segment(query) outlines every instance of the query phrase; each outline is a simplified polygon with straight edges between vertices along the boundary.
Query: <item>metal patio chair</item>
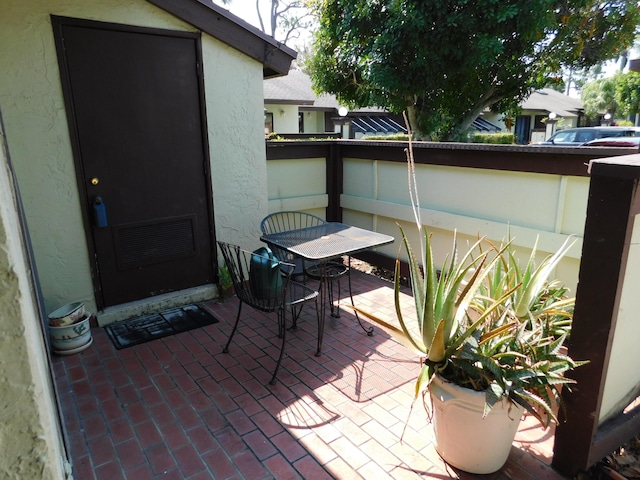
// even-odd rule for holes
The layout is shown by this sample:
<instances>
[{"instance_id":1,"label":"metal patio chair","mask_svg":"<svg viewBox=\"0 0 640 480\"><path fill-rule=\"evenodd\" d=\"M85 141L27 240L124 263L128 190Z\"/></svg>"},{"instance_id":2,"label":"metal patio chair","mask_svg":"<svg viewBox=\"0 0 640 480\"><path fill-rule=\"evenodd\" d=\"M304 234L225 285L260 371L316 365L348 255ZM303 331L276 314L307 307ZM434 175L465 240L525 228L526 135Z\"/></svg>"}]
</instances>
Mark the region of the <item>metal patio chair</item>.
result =
<instances>
[{"instance_id":1,"label":"metal patio chair","mask_svg":"<svg viewBox=\"0 0 640 480\"><path fill-rule=\"evenodd\" d=\"M286 338L286 310L292 311L294 329L304 303L311 301L315 302L318 325L318 344L316 356L320 356L320 343L323 327L318 308L318 291L290 279L295 266L254 252L245 251L236 245L218 241L225 263L228 267L234 289L239 301L237 317L231 333L222 352L228 353L230 344L239 324L243 304L247 304L253 308L266 313L277 312L278 337L282 339L282 344L276 366L269 384L274 384L284 353Z\"/></svg>"},{"instance_id":2,"label":"metal patio chair","mask_svg":"<svg viewBox=\"0 0 640 480\"><path fill-rule=\"evenodd\" d=\"M340 277L348 272L348 268L341 259L327 261L321 264L311 264L285 250L274 248L274 253L278 259L295 264L294 276L297 278L303 275L303 281L306 276L318 280L324 279L327 283L327 290L331 316L340 318L339 302L340 298ZM305 228L320 225L327 222L322 218L306 212L296 211L280 211L268 215L261 222L261 231L263 235ZM337 300L338 304L334 306L334 280L337 285Z\"/></svg>"}]
</instances>

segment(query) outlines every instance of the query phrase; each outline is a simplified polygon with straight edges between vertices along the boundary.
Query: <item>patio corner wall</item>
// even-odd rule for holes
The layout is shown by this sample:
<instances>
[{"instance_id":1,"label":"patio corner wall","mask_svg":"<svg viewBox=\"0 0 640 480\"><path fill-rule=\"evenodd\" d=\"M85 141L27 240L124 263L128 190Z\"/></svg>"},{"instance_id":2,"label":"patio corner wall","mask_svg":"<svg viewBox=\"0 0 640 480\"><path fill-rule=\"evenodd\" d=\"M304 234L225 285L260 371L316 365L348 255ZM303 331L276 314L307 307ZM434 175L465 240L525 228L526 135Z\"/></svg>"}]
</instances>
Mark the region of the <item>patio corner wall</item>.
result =
<instances>
[{"instance_id":1,"label":"patio corner wall","mask_svg":"<svg viewBox=\"0 0 640 480\"><path fill-rule=\"evenodd\" d=\"M15 176L10 162L3 123L0 115L0 385L0 478L37 478L57 480L65 478L66 455L45 343L39 323L42 319L39 311L32 265L26 245L24 223L21 217L20 202L15 182Z\"/></svg>"},{"instance_id":2,"label":"patio corner wall","mask_svg":"<svg viewBox=\"0 0 640 480\"><path fill-rule=\"evenodd\" d=\"M640 287L640 155L630 155L613 159L595 160L590 164L591 176L587 214L572 333L568 346L570 357L577 359L588 359L589 363L575 370L572 376L577 382L570 393L564 395L567 409L566 421L556 428L553 467L565 475L573 477L609 454L640 431L640 405L638 401L640 390L640 351L637 347L640 341L640 299L637 293Z\"/></svg>"},{"instance_id":3,"label":"patio corner wall","mask_svg":"<svg viewBox=\"0 0 640 480\"><path fill-rule=\"evenodd\" d=\"M577 280L582 233L584 226L589 181L586 165L593 157L612 155L592 149L572 149L415 142L413 146L419 187L422 223L433 233L436 254L442 261L448 252L454 230L460 242L472 241L480 234L498 242L510 235L523 255L527 255L537 239L540 255L555 251L572 234L578 240L558 270L558 275L573 291ZM344 141L302 142L267 142L269 210L306 210L332 220L338 220L399 238L399 223L413 239L415 224L407 183L406 142ZM360 256L365 260L392 270L399 251L404 256L397 242Z\"/></svg>"}]
</instances>

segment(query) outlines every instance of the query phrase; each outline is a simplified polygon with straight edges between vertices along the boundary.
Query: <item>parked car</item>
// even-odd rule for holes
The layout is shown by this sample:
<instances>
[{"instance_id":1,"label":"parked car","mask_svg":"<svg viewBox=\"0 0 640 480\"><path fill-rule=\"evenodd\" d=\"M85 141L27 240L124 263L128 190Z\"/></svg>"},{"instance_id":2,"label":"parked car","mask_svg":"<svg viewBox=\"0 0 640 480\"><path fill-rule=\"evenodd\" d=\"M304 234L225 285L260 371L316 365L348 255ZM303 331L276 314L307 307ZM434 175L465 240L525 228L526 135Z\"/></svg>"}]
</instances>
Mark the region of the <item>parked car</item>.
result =
<instances>
[{"instance_id":1,"label":"parked car","mask_svg":"<svg viewBox=\"0 0 640 480\"><path fill-rule=\"evenodd\" d=\"M635 136L633 137L607 137L594 140L588 142L582 145L585 146L590 146L613 147L631 147L640 150L640 136Z\"/></svg>"},{"instance_id":2,"label":"parked car","mask_svg":"<svg viewBox=\"0 0 640 480\"><path fill-rule=\"evenodd\" d=\"M539 145L570 146L580 146L596 139L614 137L640 137L640 127L601 126L599 127L581 127L564 129L557 132L544 142L537 143Z\"/></svg>"}]
</instances>

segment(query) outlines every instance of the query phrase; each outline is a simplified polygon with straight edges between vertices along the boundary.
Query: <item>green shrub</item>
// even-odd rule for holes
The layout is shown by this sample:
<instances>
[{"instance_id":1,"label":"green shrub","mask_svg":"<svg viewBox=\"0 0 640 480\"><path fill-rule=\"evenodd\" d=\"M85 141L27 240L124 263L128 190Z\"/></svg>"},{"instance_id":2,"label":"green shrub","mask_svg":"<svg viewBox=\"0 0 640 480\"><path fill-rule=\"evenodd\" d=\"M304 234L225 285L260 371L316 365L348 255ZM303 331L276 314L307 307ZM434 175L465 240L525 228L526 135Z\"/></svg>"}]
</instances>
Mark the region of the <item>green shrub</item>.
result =
<instances>
[{"instance_id":1,"label":"green shrub","mask_svg":"<svg viewBox=\"0 0 640 480\"><path fill-rule=\"evenodd\" d=\"M284 138L279 135L279 134L275 132L271 132L265 135L265 137L266 140L274 140L272 141L280 140L284 140Z\"/></svg>"},{"instance_id":2,"label":"green shrub","mask_svg":"<svg viewBox=\"0 0 640 480\"><path fill-rule=\"evenodd\" d=\"M515 143L515 135L512 133L484 133L474 132L471 137L471 142L474 143L501 144L511 144Z\"/></svg>"},{"instance_id":3,"label":"green shrub","mask_svg":"<svg viewBox=\"0 0 640 480\"><path fill-rule=\"evenodd\" d=\"M396 133L398 134L382 135L377 135L367 134L362 137L362 140L375 140L398 141L408 141L409 137L408 134Z\"/></svg>"}]
</instances>

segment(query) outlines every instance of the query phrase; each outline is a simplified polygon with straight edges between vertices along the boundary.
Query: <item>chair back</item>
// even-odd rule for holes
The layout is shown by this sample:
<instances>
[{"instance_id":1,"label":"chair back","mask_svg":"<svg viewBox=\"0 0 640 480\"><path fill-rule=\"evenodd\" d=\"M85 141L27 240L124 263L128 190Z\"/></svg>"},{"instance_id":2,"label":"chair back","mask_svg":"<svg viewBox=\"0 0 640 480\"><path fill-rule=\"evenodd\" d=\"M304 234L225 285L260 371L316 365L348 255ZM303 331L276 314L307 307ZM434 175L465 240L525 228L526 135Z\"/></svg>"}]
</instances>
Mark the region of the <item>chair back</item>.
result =
<instances>
[{"instance_id":1,"label":"chair back","mask_svg":"<svg viewBox=\"0 0 640 480\"><path fill-rule=\"evenodd\" d=\"M272 255L268 249L264 247L254 252L243 250L239 246L219 241L218 244L230 274L234 289L239 300L261 311L270 312L284 308L287 286L294 269L293 265L280 261Z\"/></svg>"},{"instance_id":2,"label":"chair back","mask_svg":"<svg viewBox=\"0 0 640 480\"><path fill-rule=\"evenodd\" d=\"M273 213L264 218L261 223L261 230L263 234L279 233L285 231L294 230L319 225L327 222L325 220L315 215L299 211L282 211Z\"/></svg>"},{"instance_id":3,"label":"chair back","mask_svg":"<svg viewBox=\"0 0 640 480\"><path fill-rule=\"evenodd\" d=\"M263 219L260 226L263 235L277 233L320 225L327 222L320 217L309 213L298 211L281 211L270 214ZM274 248L274 252L277 258L284 261L296 264L296 275L302 273L303 269L301 262L292 254L284 249Z\"/></svg>"}]
</instances>

